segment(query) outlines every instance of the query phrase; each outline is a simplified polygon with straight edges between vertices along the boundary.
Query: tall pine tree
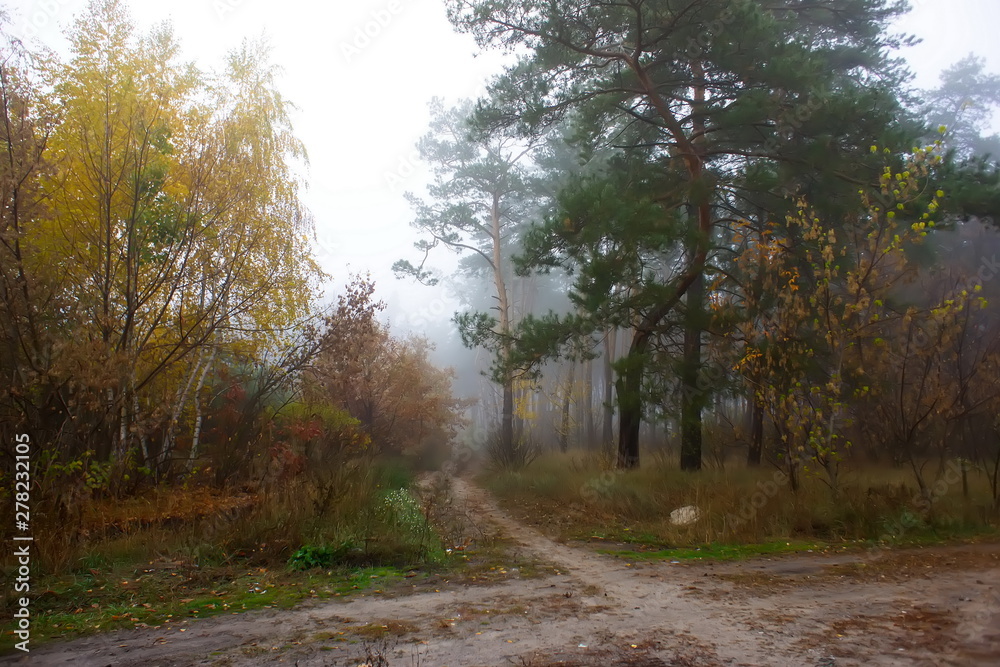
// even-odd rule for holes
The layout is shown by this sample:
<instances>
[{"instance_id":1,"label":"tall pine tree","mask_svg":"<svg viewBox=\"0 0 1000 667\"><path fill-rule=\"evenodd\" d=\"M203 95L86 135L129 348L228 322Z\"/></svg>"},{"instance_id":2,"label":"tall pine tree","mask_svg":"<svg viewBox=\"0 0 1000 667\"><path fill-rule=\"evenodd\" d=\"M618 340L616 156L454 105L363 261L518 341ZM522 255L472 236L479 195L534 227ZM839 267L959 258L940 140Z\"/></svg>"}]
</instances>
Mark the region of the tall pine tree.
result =
<instances>
[{"instance_id":1,"label":"tall pine tree","mask_svg":"<svg viewBox=\"0 0 1000 667\"><path fill-rule=\"evenodd\" d=\"M616 396L621 410L618 465L631 468L639 463L639 429L643 413L642 387L650 343L674 323L684 328L685 341L682 367L682 467L700 468L701 413L705 389L699 379L706 279L713 278L727 224L738 219L781 218L792 193L836 209L840 193L877 180L877 169L868 157L870 145L909 149L920 128L906 121L896 91L906 72L887 54L903 40L886 32L889 22L906 9L906 3L893 0L820 0L808 3L788 0L765 4L749 0L652 0L621 3L553 1L544 4L511 0L451 0L450 19L461 30L473 33L481 45L526 50L527 54L493 83L478 118L485 129L514 128L530 136L571 117L593 141L617 146L641 183L640 210L566 221L555 216L527 247L528 265L561 266L580 271L575 291L581 304L590 306L591 324L604 317L620 317L633 330L629 355L622 365ZM624 245L638 258L641 280L583 280L599 272L579 267L595 259L613 273L618 265L605 250ZM544 330L558 340L567 327L580 327L578 319L553 317L528 322L523 338L537 345ZM637 187L635 180L622 183L623 173L609 173L601 189ZM650 224L657 217L663 234L634 234ZM594 293L613 284L625 284L628 288L598 295ZM664 247L664 233L675 241Z\"/></svg>"}]
</instances>

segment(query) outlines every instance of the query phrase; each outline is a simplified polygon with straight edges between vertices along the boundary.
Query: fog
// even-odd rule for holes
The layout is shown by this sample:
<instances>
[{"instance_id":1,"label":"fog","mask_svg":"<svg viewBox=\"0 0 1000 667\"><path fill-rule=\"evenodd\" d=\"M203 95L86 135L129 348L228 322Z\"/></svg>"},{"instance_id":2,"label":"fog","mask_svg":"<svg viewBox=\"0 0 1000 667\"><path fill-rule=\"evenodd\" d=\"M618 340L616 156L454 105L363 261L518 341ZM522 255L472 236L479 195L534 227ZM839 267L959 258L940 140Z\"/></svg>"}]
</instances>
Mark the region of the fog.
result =
<instances>
[{"instance_id":1,"label":"fog","mask_svg":"<svg viewBox=\"0 0 1000 667\"><path fill-rule=\"evenodd\" d=\"M450 104L482 95L485 84L511 56L478 48L469 35L459 35L447 21L443 4L435 0L368 0L347 5L318 5L300 0L277 4L256 0L182 0L170 3L136 3L131 10L140 28L170 20L187 58L208 69L243 40L263 37L273 47L273 61L281 67L280 89L296 106L293 126L309 152L308 165L300 165L307 186L302 197L315 219L315 253L327 276L324 301L331 303L352 274L371 274L387 307L382 316L399 336L421 335L435 344L434 360L457 370L455 389L458 395L495 401L495 387L485 378L491 359L489 351L465 349L452 320L456 311L492 309L489 278L461 272L458 255L439 249L427 260L442 279L438 286L428 287L394 277L390 267L397 259L419 260L419 253L411 245L421 237L410 225L414 213L403 197L405 191L424 194L430 175L415 146L427 130L430 100L438 96ZM972 51L985 59L986 72L1000 71L1000 55L993 38L1000 10L991 0L918 0L896 28L919 38L919 44L899 50L915 74L912 86L917 91L937 87L939 73ZM83 0L18 0L6 3L15 32L63 52L67 47L60 33L85 6ZM515 280L513 309L519 318L525 313L567 312L566 281L556 275ZM598 387L599 359L591 367L593 385ZM547 375L564 376L567 369L553 366ZM980 128L984 136L997 129L995 113L992 126ZM607 398L595 392L595 406Z\"/></svg>"}]
</instances>

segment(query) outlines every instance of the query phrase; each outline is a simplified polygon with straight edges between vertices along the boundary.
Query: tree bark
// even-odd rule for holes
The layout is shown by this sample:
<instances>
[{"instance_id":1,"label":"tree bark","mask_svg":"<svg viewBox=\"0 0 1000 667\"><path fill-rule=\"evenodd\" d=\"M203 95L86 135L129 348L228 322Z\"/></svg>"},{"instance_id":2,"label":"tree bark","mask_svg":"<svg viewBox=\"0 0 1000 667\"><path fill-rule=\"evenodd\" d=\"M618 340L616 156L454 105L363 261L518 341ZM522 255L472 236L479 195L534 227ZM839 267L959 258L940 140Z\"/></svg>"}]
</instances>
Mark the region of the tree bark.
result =
<instances>
[{"instance_id":1,"label":"tree bark","mask_svg":"<svg viewBox=\"0 0 1000 667\"><path fill-rule=\"evenodd\" d=\"M689 205L694 212L696 240L691 264L684 276L679 279L675 293L654 311L646 314L636 328L629 356L629 365L624 380L618 383L620 408L619 467L630 468L638 466L638 439L642 413L641 387L645 353L652 333L696 281L702 278L708 253L710 235L714 224L710 200L716 186L704 172L704 151L705 133L704 116L699 112L705 103L705 85L700 62L692 62L694 76L699 79L694 86L694 99L693 128L689 137L642 64L634 58L623 56L626 63L636 74L639 83L676 144L675 155L684 161L693 197ZM699 434L699 463L700 467L700 438Z\"/></svg>"},{"instance_id":2,"label":"tree bark","mask_svg":"<svg viewBox=\"0 0 1000 667\"><path fill-rule=\"evenodd\" d=\"M206 376L214 362L217 349L213 348L208 359L202 368L194 392L194 398L195 418L192 435L192 443L187 466L188 471L192 470L200 454L200 439L202 423L202 418L201 403L199 398Z\"/></svg>"},{"instance_id":3,"label":"tree bark","mask_svg":"<svg viewBox=\"0 0 1000 667\"><path fill-rule=\"evenodd\" d=\"M630 369L625 375L616 382L620 410L619 415L619 442L617 464L618 469L632 469L639 467L639 433L641 422L641 399L637 391L641 385L642 369Z\"/></svg>"},{"instance_id":4,"label":"tree bark","mask_svg":"<svg viewBox=\"0 0 1000 667\"><path fill-rule=\"evenodd\" d=\"M603 409L602 442L605 450L609 455L613 448L613 423L615 410L614 405L614 373L613 364L617 338L617 329L611 329L604 340L604 400Z\"/></svg>"},{"instance_id":5,"label":"tree bark","mask_svg":"<svg viewBox=\"0 0 1000 667\"><path fill-rule=\"evenodd\" d=\"M616 383L619 408L619 441L617 467L621 469L632 469L639 467L639 438L643 408L641 388L645 362L644 356L649 342L650 332L643 329L636 329L628 355L625 371Z\"/></svg>"},{"instance_id":6,"label":"tree bark","mask_svg":"<svg viewBox=\"0 0 1000 667\"><path fill-rule=\"evenodd\" d=\"M199 376L200 370L204 360L205 348L201 347L198 353L197 359L183 386L179 386L175 398L170 418L166 428L157 459L154 466L158 475L167 472L163 469L165 463L170 457L176 443L176 431L184 406L187 402L190 390L194 382L195 377Z\"/></svg>"},{"instance_id":7,"label":"tree bark","mask_svg":"<svg viewBox=\"0 0 1000 667\"><path fill-rule=\"evenodd\" d=\"M700 383L702 346L702 314L704 303L704 277L699 274L687 292L687 307L684 340L684 354L682 364L681 437L680 466L682 470L700 470L702 465L702 412L708 393L708 388Z\"/></svg>"},{"instance_id":8,"label":"tree bark","mask_svg":"<svg viewBox=\"0 0 1000 667\"><path fill-rule=\"evenodd\" d=\"M514 439L513 416L514 395L512 379L509 376L504 379L502 390L503 394L501 420L501 444L506 454L512 454L514 450Z\"/></svg>"},{"instance_id":9,"label":"tree bark","mask_svg":"<svg viewBox=\"0 0 1000 667\"><path fill-rule=\"evenodd\" d=\"M567 382L562 400L562 405L559 435L559 447L561 452L565 453L568 449L568 445L570 426L570 410L573 387L575 380L575 368L576 364L573 360L569 360L569 369Z\"/></svg>"},{"instance_id":10,"label":"tree bark","mask_svg":"<svg viewBox=\"0 0 1000 667\"><path fill-rule=\"evenodd\" d=\"M764 407L757 401L755 397L751 397L750 402L750 439L748 451L747 463L748 467L756 467L760 466L762 457L763 441Z\"/></svg>"},{"instance_id":11,"label":"tree bark","mask_svg":"<svg viewBox=\"0 0 1000 667\"><path fill-rule=\"evenodd\" d=\"M508 293L502 269L501 232L502 223L500 205L500 195L494 193L491 212L491 224L493 275L498 303L500 332L502 337L501 348L502 361L504 365L503 392L503 401L501 419L501 448L507 455L512 456L515 448L513 419L514 415L513 377L509 367L511 351L510 324L510 315Z\"/></svg>"},{"instance_id":12,"label":"tree bark","mask_svg":"<svg viewBox=\"0 0 1000 667\"><path fill-rule=\"evenodd\" d=\"M702 335L704 327L705 288L704 279L704 265L711 222L709 201L706 197L703 201L689 203L689 211L701 222L692 253L696 274L686 294L684 346L682 366L681 437L680 465L682 470L700 470L702 465L702 412L710 389L700 382L702 359ZM704 112L706 103L706 85L702 63L696 59L691 63L694 82L692 113L692 135L691 144L698 157L697 179L701 177L701 160L707 135ZM693 180L696 172L692 171Z\"/></svg>"},{"instance_id":13,"label":"tree bark","mask_svg":"<svg viewBox=\"0 0 1000 667\"><path fill-rule=\"evenodd\" d=\"M619 433L618 468L634 468L639 466L639 434L643 410L643 398L641 392L642 381L645 365L645 356L650 338L660 323L677 305L680 300L702 274L704 263L704 256L699 249L699 259L695 262L695 267L679 280L674 295L666 300L654 311L645 316L634 332L623 376L616 383L619 407Z\"/></svg>"},{"instance_id":14,"label":"tree bark","mask_svg":"<svg viewBox=\"0 0 1000 667\"><path fill-rule=\"evenodd\" d=\"M584 377L583 400L580 407L581 427L585 428L584 437L588 449L594 448L596 440L596 432L594 414L593 359L588 359L584 365Z\"/></svg>"}]
</instances>

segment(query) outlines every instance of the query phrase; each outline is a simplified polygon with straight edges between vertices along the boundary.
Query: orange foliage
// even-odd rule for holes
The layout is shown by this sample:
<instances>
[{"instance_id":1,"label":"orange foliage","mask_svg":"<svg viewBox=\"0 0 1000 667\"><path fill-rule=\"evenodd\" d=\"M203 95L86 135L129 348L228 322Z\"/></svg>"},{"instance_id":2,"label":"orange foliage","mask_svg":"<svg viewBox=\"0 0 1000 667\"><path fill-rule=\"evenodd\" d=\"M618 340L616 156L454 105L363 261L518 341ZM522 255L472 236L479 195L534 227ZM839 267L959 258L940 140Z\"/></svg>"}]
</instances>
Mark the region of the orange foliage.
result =
<instances>
[{"instance_id":1,"label":"orange foliage","mask_svg":"<svg viewBox=\"0 0 1000 667\"><path fill-rule=\"evenodd\" d=\"M226 492L200 486L195 488L159 487L139 496L123 500L117 499L96 500L88 504L83 514L83 529L91 533L105 533L109 531L127 531L135 528L170 522L189 522L204 517L250 507L259 502L256 494Z\"/></svg>"}]
</instances>

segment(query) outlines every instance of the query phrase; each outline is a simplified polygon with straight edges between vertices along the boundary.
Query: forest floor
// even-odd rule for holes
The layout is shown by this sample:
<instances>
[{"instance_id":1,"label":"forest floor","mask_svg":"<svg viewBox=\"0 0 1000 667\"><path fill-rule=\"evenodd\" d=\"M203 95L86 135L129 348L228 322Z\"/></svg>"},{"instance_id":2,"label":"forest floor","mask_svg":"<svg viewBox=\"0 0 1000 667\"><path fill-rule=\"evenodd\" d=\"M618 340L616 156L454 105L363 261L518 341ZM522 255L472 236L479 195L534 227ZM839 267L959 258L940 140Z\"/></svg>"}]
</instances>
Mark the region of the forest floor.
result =
<instances>
[{"instance_id":1,"label":"forest floor","mask_svg":"<svg viewBox=\"0 0 1000 667\"><path fill-rule=\"evenodd\" d=\"M454 502L480 529L502 534L509 545L507 566L497 565L485 577L442 575L425 579L403 579L395 588L361 593L342 601L309 602L291 610L264 610L190 621L167 628L120 631L41 646L26 656L0 658L1 663L44 665L305 665L461 667L513 665L539 667L554 665L596 666L877 665L937 666L1000 665L1000 544L984 544L774 556L731 562L635 560L599 553L587 543L558 543L504 513L486 492L464 479L455 479ZM540 567L517 567L528 562L545 563Z\"/></svg>"}]
</instances>

